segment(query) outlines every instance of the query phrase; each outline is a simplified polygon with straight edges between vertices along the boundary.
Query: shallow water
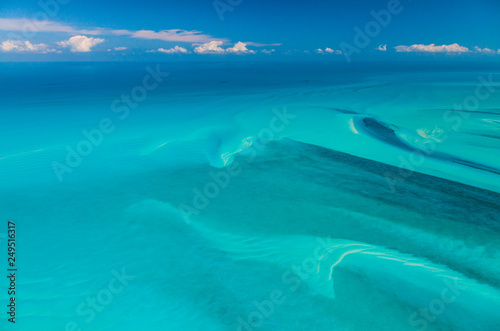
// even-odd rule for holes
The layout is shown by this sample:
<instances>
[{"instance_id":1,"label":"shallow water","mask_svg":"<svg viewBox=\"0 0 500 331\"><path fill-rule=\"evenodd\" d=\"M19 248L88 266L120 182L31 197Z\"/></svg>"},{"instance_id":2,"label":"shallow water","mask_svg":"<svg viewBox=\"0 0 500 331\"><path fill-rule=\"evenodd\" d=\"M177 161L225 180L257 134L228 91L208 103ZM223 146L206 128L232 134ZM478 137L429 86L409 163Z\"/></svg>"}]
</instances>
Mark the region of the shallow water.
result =
<instances>
[{"instance_id":1,"label":"shallow water","mask_svg":"<svg viewBox=\"0 0 500 331\"><path fill-rule=\"evenodd\" d=\"M500 329L500 202L499 167L500 107L498 66L379 64L375 65L289 64L160 64L170 75L124 118L112 110L113 101L140 85L150 65L83 64L2 64L0 68L9 83L2 79L2 149L0 153L2 218L16 220L19 265L18 326L19 330L63 330L77 325L83 330L492 330ZM67 163L68 154L89 139L81 131L95 132L103 118L108 118L115 127L74 167ZM58 174L54 162L72 169ZM477 108L469 106L475 96L479 102Z\"/></svg>"}]
</instances>

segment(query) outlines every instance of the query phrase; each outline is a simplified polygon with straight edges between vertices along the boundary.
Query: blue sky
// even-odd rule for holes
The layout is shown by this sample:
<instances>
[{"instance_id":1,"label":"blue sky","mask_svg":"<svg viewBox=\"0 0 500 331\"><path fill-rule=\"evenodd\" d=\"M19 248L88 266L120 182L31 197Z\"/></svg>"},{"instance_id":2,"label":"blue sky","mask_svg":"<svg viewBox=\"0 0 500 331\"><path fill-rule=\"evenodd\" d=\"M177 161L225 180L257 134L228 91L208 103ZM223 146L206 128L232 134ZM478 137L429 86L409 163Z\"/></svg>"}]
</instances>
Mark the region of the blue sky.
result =
<instances>
[{"instance_id":1,"label":"blue sky","mask_svg":"<svg viewBox=\"0 0 500 331\"><path fill-rule=\"evenodd\" d=\"M27 61L182 59L191 60L226 59L319 58L353 61L360 59L451 57L500 59L500 19L500 2L493 0L464 1L396 0L304 1L264 0L202 0L164 1L144 0L140 1L52 0L31 1L23 0L2 1L0 16L0 61L22 60Z\"/></svg>"}]
</instances>

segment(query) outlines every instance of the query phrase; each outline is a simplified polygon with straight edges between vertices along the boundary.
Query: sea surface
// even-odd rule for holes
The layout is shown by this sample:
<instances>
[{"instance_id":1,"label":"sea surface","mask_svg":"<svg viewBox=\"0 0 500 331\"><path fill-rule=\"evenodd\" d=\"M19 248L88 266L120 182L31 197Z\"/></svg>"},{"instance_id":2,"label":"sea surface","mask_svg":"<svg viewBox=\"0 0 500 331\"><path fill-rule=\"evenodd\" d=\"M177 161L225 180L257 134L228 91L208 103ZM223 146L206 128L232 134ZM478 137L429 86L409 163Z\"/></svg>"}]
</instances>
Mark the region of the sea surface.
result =
<instances>
[{"instance_id":1,"label":"sea surface","mask_svg":"<svg viewBox=\"0 0 500 331\"><path fill-rule=\"evenodd\" d=\"M0 63L0 254L4 263L0 274L1 330L14 329L8 315L7 240L7 221L16 223L16 330L482 330L500 330L500 64L451 62L303 63Z\"/></svg>"}]
</instances>

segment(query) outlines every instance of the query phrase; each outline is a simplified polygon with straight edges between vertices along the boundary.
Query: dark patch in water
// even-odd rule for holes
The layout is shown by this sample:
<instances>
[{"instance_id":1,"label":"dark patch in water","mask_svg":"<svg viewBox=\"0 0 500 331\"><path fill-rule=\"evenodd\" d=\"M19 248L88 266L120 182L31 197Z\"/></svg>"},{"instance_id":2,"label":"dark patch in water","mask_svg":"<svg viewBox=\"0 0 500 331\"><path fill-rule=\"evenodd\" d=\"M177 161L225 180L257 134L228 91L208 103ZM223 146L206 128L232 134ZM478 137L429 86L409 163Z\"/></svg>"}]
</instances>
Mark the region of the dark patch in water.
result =
<instances>
[{"instance_id":1,"label":"dark patch in water","mask_svg":"<svg viewBox=\"0 0 500 331\"><path fill-rule=\"evenodd\" d=\"M346 114L354 114L352 115L358 114L357 112L345 109L335 108L327 108L331 110L332 110Z\"/></svg>"},{"instance_id":2,"label":"dark patch in water","mask_svg":"<svg viewBox=\"0 0 500 331\"><path fill-rule=\"evenodd\" d=\"M370 117L364 117L362 120L364 130L372 136L377 139L404 150L417 153L429 157L459 164L476 169L493 173L500 174L500 170L481 164L454 156L446 153L435 151L431 153L427 153L421 149L413 147L404 142L397 136L395 131L387 124Z\"/></svg>"},{"instance_id":3,"label":"dark patch in water","mask_svg":"<svg viewBox=\"0 0 500 331\"><path fill-rule=\"evenodd\" d=\"M474 136L478 136L490 138L495 139L500 139L500 136L496 136L491 134L473 133L467 133Z\"/></svg>"},{"instance_id":4,"label":"dark patch in water","mask_svg":"<svg viewBox=\"0 0 500 331\"><path fill-rule=\"evenodd\" d=\"M394 146L407 150L415 150L409 146L405 143L400 140L393 129L389 127L389 125L379 121L373 118L366 117L362 120L364 129L374 137L378 139L386 142Z\"/></svg>"},{"instance_id":5,"label":"dark patch in water","mask_svg":"<svg viewBox=\"0 0 500 331\"><path fill-rule=\"evenodd\" d=\"M345 114L347 114L355 115L360 114L354 111L345 109L330 107L321 107L319 108L326 109L334 111Z\"/></svg>"}]
</instances>

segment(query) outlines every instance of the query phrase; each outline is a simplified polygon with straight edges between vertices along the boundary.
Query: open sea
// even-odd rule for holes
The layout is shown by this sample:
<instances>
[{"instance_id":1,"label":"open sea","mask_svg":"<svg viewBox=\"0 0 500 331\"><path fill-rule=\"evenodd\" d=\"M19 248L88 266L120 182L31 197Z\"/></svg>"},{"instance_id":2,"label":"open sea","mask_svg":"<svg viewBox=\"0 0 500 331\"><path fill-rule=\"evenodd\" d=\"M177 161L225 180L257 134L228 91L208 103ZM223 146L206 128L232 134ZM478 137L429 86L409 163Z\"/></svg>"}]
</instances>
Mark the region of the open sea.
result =
<instances>
[{"instance_id":1,"label":"open sea","mask_svg":"<svg viewBox=\"0 0 500 331\"><path fill-rule=\"evenodd\" d=\"M455 62L299 63L161 63L0 63L0 242L3 267L7 265L7 221L16 223L16 330L244 330L500 330L500 65ZM9 280L2 266L0 330L7 327Z\"/></svg>"}]
</instances>

